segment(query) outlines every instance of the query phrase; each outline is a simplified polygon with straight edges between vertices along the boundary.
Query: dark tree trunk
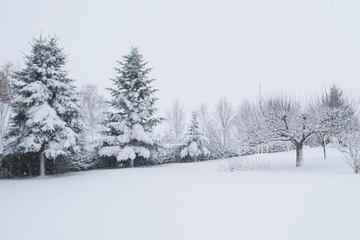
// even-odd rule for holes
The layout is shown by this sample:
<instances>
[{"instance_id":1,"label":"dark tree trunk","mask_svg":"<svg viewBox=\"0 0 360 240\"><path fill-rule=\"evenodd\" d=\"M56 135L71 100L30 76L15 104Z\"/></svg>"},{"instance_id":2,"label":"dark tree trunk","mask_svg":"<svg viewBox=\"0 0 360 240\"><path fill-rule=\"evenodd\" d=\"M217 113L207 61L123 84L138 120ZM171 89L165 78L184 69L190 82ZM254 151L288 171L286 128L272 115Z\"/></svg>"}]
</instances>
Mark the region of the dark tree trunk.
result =
<instances>
[{"instance_id":1,"label":"dark tree trunk","mask_svg":"<svg viewBox=\"0 0 360 240\"><path fill-rule=\"evenodd\" d=\"M28 170L28 174L30 178L32 176L31 165L29 159L27 161Z\"/></svg>"},{"instance_id":2,"label":"dark tree trunk","mask_svg":"<svg viewBox=\"0 0 360 240\"><path fill-rule=\"evenodd\" d=\"M296 167L304 166L303 165L303 143L300 143L296 144Z\"/></svg>"},{"instance_id":3,"label":"dark tree trunk","mask_svg":"<svg viewBox=\"0 0 360 240\"><path fill-rule=\"evenodd\" d=\"M326 140L324 141L323 139L323 149L324 159L327 159L326 146Z\"/></svg>"},{"instance_id":4,"label":"dark tree trunk","mask_svg":"<svg viewBox=\"0 0 360 240\"><path fill-rule=\"evenodd\" d=\"M43 177L45 176L45 156L44 152L41 152L40 157L40 176Z\"/></svg>"}]
</instances>

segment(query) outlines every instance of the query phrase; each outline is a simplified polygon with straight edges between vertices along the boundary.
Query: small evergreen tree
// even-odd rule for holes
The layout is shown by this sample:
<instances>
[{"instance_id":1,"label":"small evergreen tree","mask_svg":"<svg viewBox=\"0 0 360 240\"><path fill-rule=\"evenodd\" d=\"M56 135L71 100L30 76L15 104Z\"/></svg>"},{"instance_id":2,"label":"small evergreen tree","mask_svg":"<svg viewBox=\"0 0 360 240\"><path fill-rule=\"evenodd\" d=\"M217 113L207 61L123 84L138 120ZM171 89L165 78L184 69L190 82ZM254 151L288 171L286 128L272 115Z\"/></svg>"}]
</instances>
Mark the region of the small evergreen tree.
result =
<instances>
[{"instance_id":1,"label":"small evergreen tree","mask_svg":"<svg viewBox=\"0 0 360 240\"><path fill-rule=\"evenodd\" d=\"M157 99L153 96L156 91L151 85L154 80L147 77L152 69L146 67L147 63L143 61L143 56L139 53L137 48L130 48L130 54L124 56L122 62L118 61L120 68L115 68L118 75L112 80L114 84L115 88L109 89L112 97L110 104L114 112L109 112L104 124L107 130L103 134L103 145L99 150L99 156L116 157L117 161L130 161L130 166L134 167L135 160L142 161L150 158L152 151L156 148L152 133L153 127L163 120L154 116L157 110L155 106Z\"/></svg>"},{"instance_id":2,"label":"small evergreen tree","mask_svg":"<svg viewBox=\"0 0 360 240\"><path fill-rule=\"evenodd\" d=\"M186 147L181 151L180 156L183 159L187 157L191 159L193 161L201 160L208 155L209 155L209 152L205 145L206 145L207 139L201 131L200 132L199 123L197 117L197 113L194 111L192 114L192 119L187 133L185 137L185 141L187 142Z\"/></svg>"},{"instance_id":3,"label":"small evergreen tree","mask_svg":"<svg viewBox=\"0 0 360 240\"><path fill-rule=\"evenodd\" d=\"M25 66L22 70L15 73L15 98L13 104L14 114L9 132L7 135L6 155L36 156L40 163L40 176L45 175L45 159L55 159L60 156L69 156L81 150L79 138L79 134L82 128L77 100L77 95L76 88L72 85L73 80L68 77L68 72L64 69L66 60L66 56L62 48L58 48L57 39L53 37L47 39L41 38L33 40L31 54L25 57Z\"/></svg>"}]
</instances>

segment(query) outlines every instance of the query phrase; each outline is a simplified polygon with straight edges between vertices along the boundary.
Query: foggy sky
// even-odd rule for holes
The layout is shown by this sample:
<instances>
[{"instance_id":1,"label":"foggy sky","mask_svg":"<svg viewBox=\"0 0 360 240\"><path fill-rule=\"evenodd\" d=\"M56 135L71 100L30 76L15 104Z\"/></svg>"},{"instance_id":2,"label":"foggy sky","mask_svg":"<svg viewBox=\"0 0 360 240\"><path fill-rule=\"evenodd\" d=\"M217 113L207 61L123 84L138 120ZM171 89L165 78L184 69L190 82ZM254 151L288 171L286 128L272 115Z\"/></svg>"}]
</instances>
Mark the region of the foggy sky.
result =
<instances>
[{"instance_id":1,"label":"foggy sky","mask_svg":"<svg viewBox=\"0 0 360 240\"><path fill-rule=\"evenodd\" d=\"M23 53L28 54L30 50L30 42L33 37L56 35L69 56L67 66L71 77L77 80L76 85L80 86L86 83L98 84L102 94L110 97L104 87L111 87L112 82L108 79L115 76L116 60L121 60L122 56L129 53L129 47L136 46L153 69L151 76L156 79L154 85L158 90L160 115L176 97L184 104L188 112L200 102L207 102L212 106L220 97L227 96L235 106L244 98L257 96L260 82L263 90L284 89L297 94L307 94L311 92L319 92L323 88L335 83L354 94L358 94L360 87L360 1L332 0L270 1L265 0L243 1L211 1L207 0L189 1L144 0L140 1L26 1L0 0L0 24L1 28L0 47L0 65L7 61L17 61L22 63Z\"/></svg>"}]
</instances>

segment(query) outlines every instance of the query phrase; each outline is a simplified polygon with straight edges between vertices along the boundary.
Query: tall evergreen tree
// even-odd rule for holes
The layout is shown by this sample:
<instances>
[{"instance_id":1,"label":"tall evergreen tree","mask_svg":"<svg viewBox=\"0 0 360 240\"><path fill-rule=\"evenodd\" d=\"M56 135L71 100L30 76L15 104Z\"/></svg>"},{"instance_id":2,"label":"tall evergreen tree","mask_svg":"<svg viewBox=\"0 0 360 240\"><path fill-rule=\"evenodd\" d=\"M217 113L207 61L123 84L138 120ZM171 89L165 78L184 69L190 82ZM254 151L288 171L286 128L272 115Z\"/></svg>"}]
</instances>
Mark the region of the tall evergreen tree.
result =
<instances>
[{"instance_id":1,"label":"tall evergreen tree","mask_svg":"<svg viewBox=\"0 0 360 240\"><path fill-rule=\"evenodd\" d=\"M40 176L45 175L45 163L46 159L55 159L60 156L68 156L80 151L81 149L79 137L82 127L80 119L80 110L78 106L76 89L73 85L73 80L68 77L68 72L64 69L66 61L66 56L62 48L58 46L57 39L53 37L47 39L41 38L33 40L31 54L24 57L24 63L25 67L20 71L16 72L14 77L15 81L15 99L13 104L14 114L11 127L7 136L6 155L13 155L30 154L40 161Z\"/></svg>"},{"instance_id":2,"label":"tall evergreen tree","mask_svg":"<svg viewBox=\"0 0 360 240\"><path fill-rule=\"evenodd\" d=\"M99 156L116 157L117 161L130 161L130 166L133 167L135 160L146 159L150 158L151 152L155 147L155 143L152 134L153 127L163 120L154 116L157 110L155 106L157 99L153 96L156 91L151 85L154 80L147 77L152 69L146 67L147 63L143 60L143 56L139 53L137 48L130 48L130 54L124 56L122 61L118 61L120 68L115 68L117 75L113 80L114 88L109 89L112 97L110 104L114 111L109 113L107 119L104 123L107 130L104 133L104 143L99 152Z\"/></svg>"},{"instance_id":3,"label":"tall evergreen tree","mask_svg":"<svg viewBox=\"0 0 360 240\"><path fill-rule=\"evenodd\" d=\"M182 159L187 157L194 161L200 160L205 157L209 154L209 152L206 146L206 144L208 140L200 130L199 125L197 114L195 111L192 114L192 120L187 133L185 137L185 140L187 144L187 146L181 151L180 156Z\"/></svg>"}]
</instances>

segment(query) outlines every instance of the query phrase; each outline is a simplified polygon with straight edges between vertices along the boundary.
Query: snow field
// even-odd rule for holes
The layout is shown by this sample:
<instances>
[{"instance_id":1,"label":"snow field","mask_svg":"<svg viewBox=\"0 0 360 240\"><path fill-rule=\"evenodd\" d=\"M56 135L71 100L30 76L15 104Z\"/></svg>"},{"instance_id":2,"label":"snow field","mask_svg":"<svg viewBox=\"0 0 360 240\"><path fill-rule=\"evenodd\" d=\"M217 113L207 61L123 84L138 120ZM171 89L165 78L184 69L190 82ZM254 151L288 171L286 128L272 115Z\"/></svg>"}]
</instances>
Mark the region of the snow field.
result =
<instances>
[{"instance_id":1,"label":"snow field","mask_svg":"<svg viewBox=\"0 0 360 240\"><path fill-rule=\"evenodd\" d=\"M360 195L359 190L360 176L353 174L352 169L343 162L340 153L334 149L329 149L327 160L322 159L322 148L305 149L305 167L295 168L295 152L262 155L271 162L271 171L245 171L229 172L219 171L219 165L230 160L222 160L181 164L172 164L143 168L108 170L84 172L26 180L0 180L0 239L34 239L38 240L95 239L215 239L317 239L360 239L360 229L358 223Z\"/></svg>"}]
</instances>

